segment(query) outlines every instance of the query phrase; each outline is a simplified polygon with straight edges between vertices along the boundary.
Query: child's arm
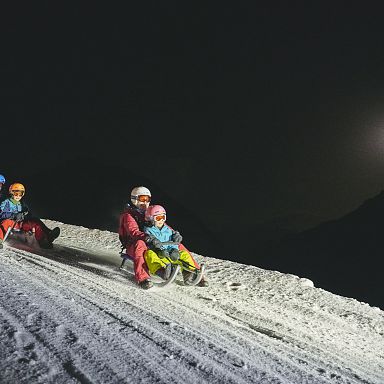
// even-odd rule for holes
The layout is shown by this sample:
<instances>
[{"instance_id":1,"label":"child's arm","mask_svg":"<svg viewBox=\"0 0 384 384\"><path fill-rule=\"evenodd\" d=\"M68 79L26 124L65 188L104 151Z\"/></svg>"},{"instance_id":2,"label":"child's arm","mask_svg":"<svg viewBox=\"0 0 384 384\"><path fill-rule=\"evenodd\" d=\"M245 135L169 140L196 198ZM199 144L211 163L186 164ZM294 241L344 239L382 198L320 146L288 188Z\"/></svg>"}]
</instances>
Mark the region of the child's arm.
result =
<instances>
[{"instance_id":1,"label":"child's arm","mask_svg":"<svg viewBox=\"0 0 384 384\"><path fill-rule=\"evenodd\" d=\"M0 218L1 220L10 219L12 218L15 212L15 210L13 210L10 202L8 198L7 200L3 201L0 206Z\"/></svg>"},{"instance_id":2,"label":"child's arm","mask_svg":"<svg viewBox=\"0 0 384 384\"><path fill-rule=\"evenodd\" d=\"M144 227L144 231L147 236L145 241L150 249L155 250L160 250L164 249L164 246L162 244L161 240L157 237L155 232L151 229L154 227Z\"/></svg>"},{"instance_id":3,"label":"child's arm","mask_svg":"<svg viewBox=\"0 0 384 384\"><path fill-rule=\"evenodd\" d=\"M182 235L177 231L173 231L172 237L172 241L179 243L181 243L183 239Z\"/></svg>"}]
</instances>

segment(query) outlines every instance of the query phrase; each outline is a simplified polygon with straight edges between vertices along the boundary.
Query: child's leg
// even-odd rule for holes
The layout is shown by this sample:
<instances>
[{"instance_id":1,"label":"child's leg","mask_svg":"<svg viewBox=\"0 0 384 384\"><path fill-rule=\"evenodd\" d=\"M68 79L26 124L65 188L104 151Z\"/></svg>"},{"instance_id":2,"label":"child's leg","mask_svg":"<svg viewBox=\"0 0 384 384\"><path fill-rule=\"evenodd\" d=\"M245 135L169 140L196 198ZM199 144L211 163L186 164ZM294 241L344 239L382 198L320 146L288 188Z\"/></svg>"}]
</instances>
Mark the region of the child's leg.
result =
<instances>
[{"instance_id":1,"label":"child's leg","mask_svg":"<svg viewBox=\"0 0 384 384\"><path fill-rule=\"evenodd\" d=\"M180 243L179 245L179 249L180 253L185 252L187 252L189 255L192 261L192 263L191 264L195 266L198 269L200 269L200 266L199 265L192 256L188 250L184 245Z\"/></svg>"},{"instance_id":2,"label":"child's leg","mask_svg":"<svg viewBox=\"0 0 384 384\"><path fill-rule=\"evenodd\" d=\"M180 264L183 270L185 270L183 269L194 271L196 267L195 266L194 260L189 252L188 252L184 250L182 251L180 251L180 256L179 260L174 263Z\"/></svg>"},{"instance_id":3,"label":"child's leg","mask_svg":"<svg viewBox=\"0 0 384 384\"><path fill-rule=\"evenodd\" d=\"M34 228L35 233L35 237L37 241L44 240L42 239L47 239L47 236L45 230L45 225L39 220L31 219L29 220L23 221L22 225L22 229L27 232L33 230Z\"/></svg>"},{"instance_id":4,"label":"child's leg","mask_svg":"<svg viewBox=\"0 0 384 384\"><path fill-rule=\"evenodd\" d=\"M144 257L149 270L152 275L156 274L157 271L161 268L165 267L167 263L157 255L157 253L152 250L148 250L144 253Z\"/></svg>"}]
</instances>

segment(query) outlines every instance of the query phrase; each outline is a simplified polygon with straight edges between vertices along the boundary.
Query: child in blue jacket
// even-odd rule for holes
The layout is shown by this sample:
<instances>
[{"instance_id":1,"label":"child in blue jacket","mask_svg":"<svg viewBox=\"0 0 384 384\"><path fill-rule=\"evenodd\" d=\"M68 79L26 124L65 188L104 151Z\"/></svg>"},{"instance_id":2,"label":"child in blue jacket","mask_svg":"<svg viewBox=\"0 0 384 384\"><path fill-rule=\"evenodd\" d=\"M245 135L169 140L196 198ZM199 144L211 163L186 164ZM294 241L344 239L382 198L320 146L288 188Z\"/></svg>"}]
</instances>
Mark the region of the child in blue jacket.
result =
<instances>
[{"instance_id":1,"label":"child in blue jacket","mask_svg":"<svg viewBox=\"0 0 384 384\"><path fill-rule=\"evenodd\" d=\"M146 224L143 231L149 236L147 242L149 249L143 254L151 274L155 274L164 279L168 279L172 271L171 264L178 264L182 267L184 277L192 278L193 273L196 269L194 261L190 253L185 250L179 250L179 243L182 239L181 235L166 224L166 211L162 206L158 205L148 206L145 215ZM167 242L174 242L174 244L163 244Z\"/></svg>"},{"instance_id":2,"label":"child in blue jacket","mask_svg":"<svg viewBox=\"0 0 384 384\"><path fill-rule=\"evenodd\" d=\"M19 229L25 232L33 231L35 236L41 248L52 248L52 242L60 235L60 228L58 227L51 230L39 219L30 214L28 206L22 200L25 193L25 188L23 184L19 183L13 183L9 188L10 197L2 202L0 205L0 248L2 248L2 241L8 229L11 228Z\"/></svg>"}]
</instances>

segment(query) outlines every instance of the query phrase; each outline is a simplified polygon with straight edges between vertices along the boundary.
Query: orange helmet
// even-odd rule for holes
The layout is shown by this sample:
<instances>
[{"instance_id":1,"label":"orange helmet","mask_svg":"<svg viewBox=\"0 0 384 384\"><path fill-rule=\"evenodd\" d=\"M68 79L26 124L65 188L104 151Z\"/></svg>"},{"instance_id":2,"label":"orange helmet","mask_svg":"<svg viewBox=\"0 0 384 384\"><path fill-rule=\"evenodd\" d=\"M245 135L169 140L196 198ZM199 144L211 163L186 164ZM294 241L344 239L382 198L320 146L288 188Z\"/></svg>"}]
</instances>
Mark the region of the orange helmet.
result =
<instances>
[{"instance_id":1,"label":"orange helmet","mask_svg":"<svg viewBox=\"0 0 384 384\"><path fill-rule=\"evenodd\" d=\"M19 183L13 183L9 188L9 192L12 196L14 193L15 192L21 192L23 196L25 193L25 188L23 184Z\"/></svg>"}]
</instances>

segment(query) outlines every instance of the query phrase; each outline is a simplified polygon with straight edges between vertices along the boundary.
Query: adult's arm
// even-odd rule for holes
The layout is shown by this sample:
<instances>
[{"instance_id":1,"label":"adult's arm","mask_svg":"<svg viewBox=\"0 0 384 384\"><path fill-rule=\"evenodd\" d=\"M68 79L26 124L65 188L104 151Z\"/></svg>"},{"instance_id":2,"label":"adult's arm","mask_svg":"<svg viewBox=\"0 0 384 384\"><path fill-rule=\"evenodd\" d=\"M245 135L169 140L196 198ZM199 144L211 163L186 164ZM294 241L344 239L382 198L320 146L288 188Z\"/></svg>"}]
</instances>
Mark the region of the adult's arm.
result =
<instances>
[{"instance_id":1,"label":"adult's arm","mask_svg":"<svg viewBox=\"0 0 384 384\"><path fill-rule=\"evenodd\" d=\"M137 222L131 214L127 213L124 213L122 217L122 224L124 228L126 233L131 239L135 241L140 240L144 240L146 236L146 234L142 231L140 229Z\"/></svg>"}]
</instances>

